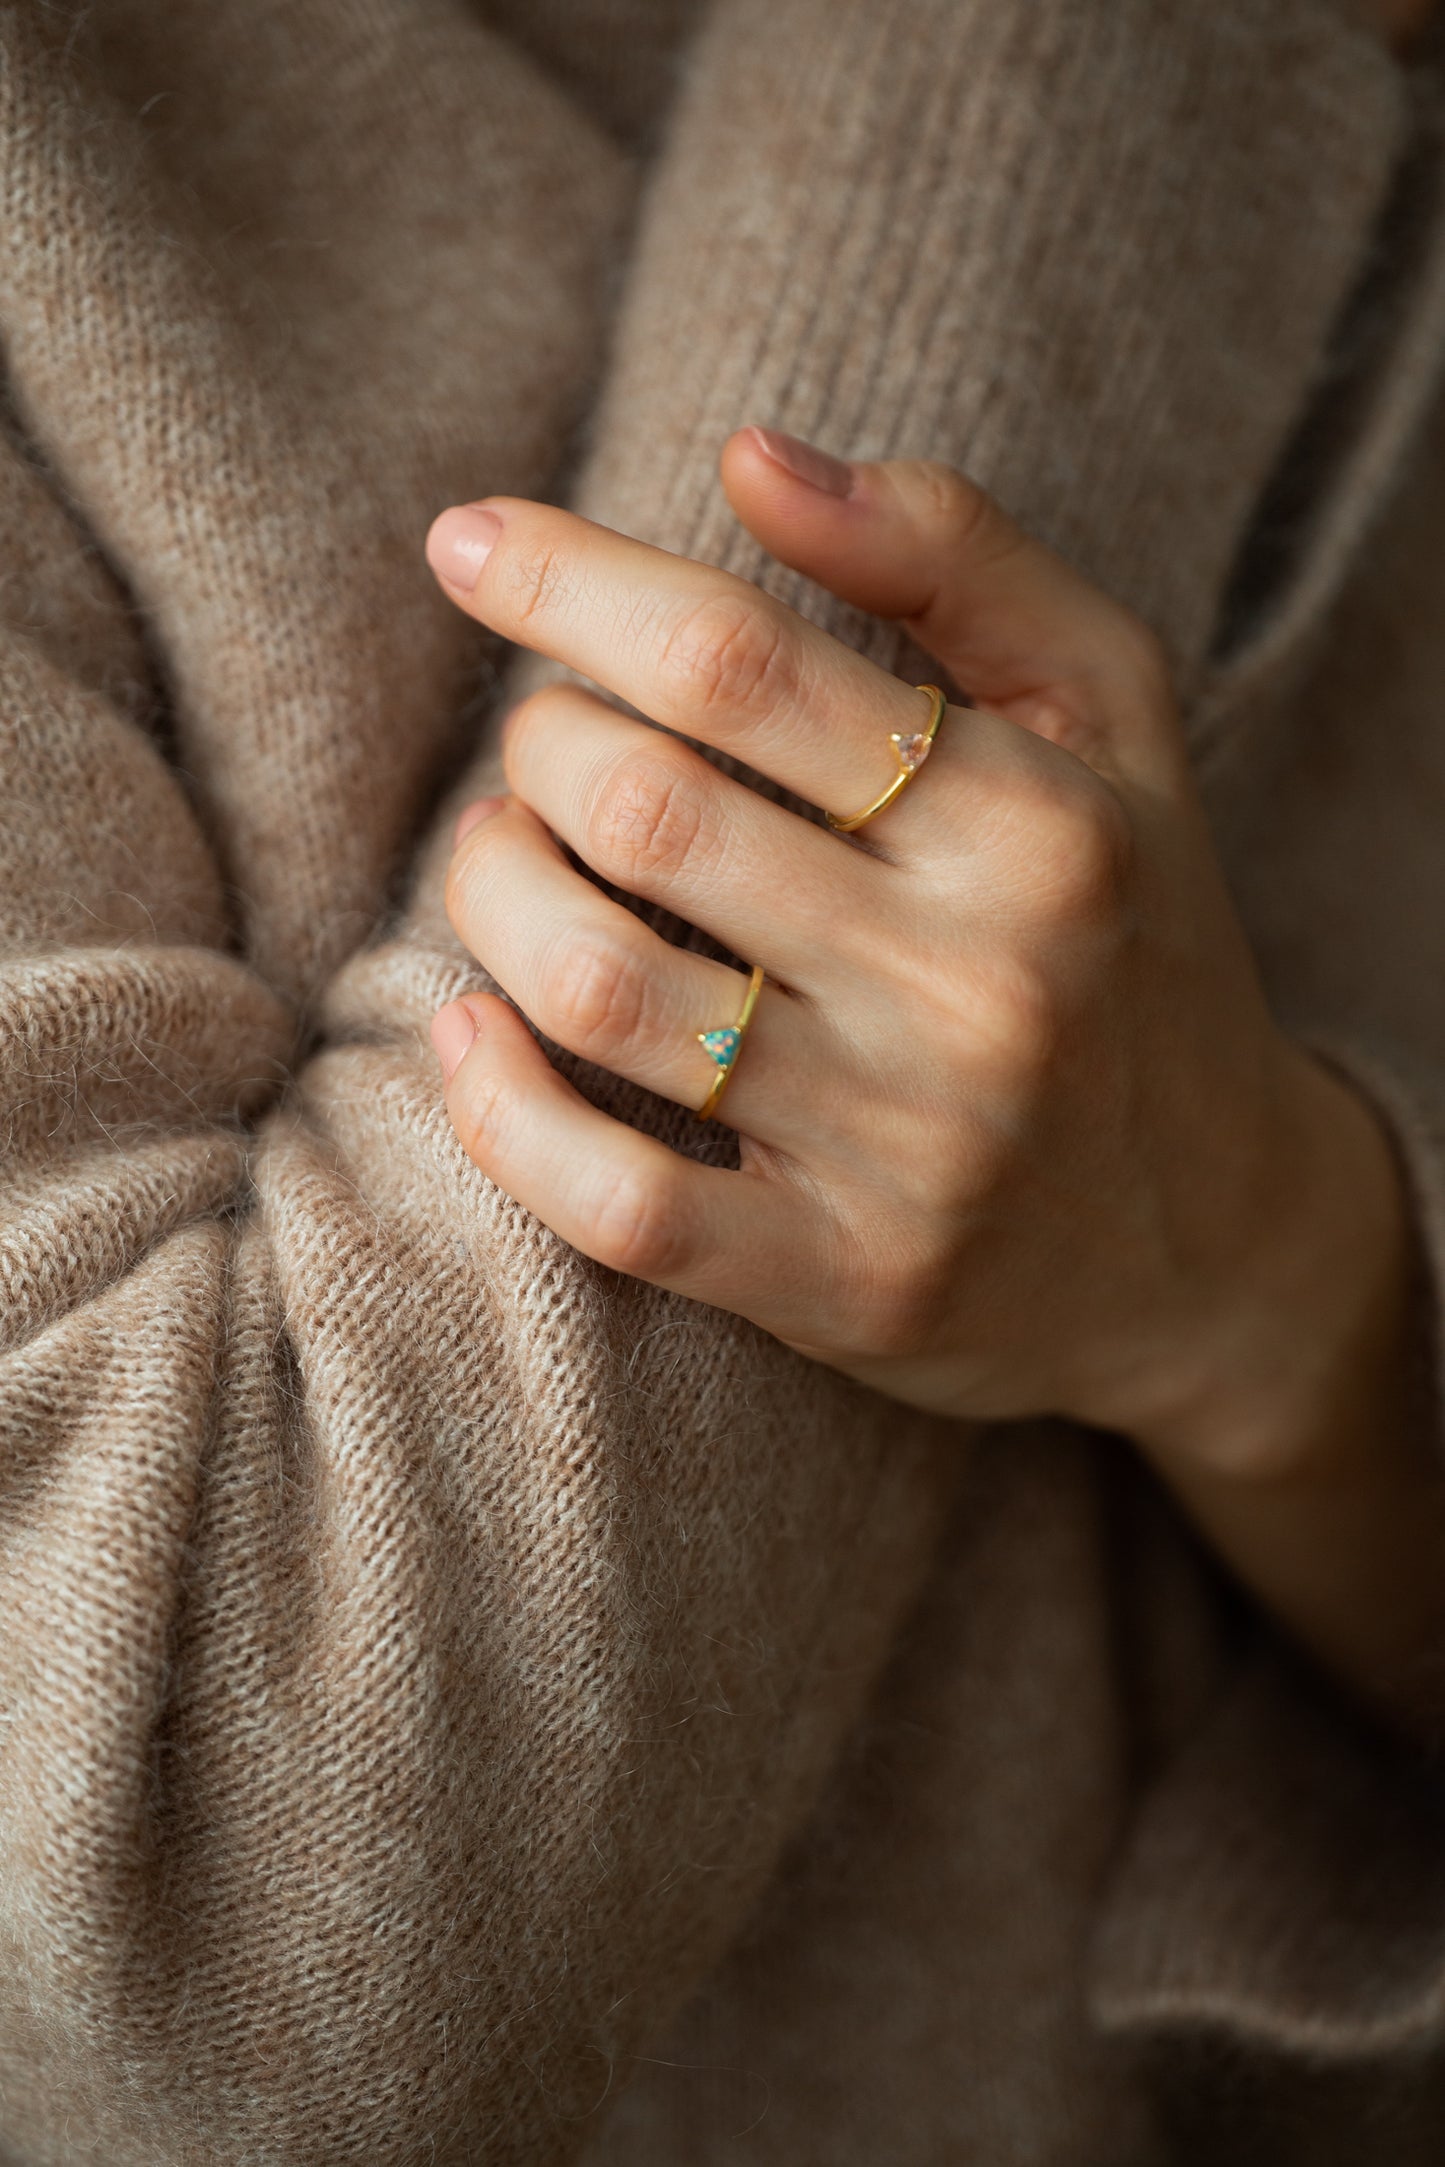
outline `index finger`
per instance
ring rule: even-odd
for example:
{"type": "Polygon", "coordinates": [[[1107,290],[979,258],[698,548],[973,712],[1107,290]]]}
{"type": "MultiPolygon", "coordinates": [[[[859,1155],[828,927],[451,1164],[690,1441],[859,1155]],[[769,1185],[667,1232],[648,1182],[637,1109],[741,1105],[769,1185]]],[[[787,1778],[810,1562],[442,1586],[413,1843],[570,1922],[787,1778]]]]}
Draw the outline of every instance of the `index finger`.
{"type": "Polygon", "coordinates": [[[428,536],[427,555],[435,573],[463,608],[507,638],[565,663],[660,724],[725,751],[812,803],[845,814],[876,796],[898,771],[889,735],[919,731],[928,714],[924,696],[738,576],[633,539],[567,511],[522,499],[499,497],[442,513],[428,536]]]}

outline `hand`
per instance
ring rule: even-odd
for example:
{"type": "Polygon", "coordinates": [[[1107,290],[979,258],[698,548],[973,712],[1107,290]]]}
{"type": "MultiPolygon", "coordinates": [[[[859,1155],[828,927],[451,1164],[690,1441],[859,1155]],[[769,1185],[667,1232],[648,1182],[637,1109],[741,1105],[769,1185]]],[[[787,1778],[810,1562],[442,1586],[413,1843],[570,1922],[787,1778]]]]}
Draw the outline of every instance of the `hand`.
{"type": "MultiPolygon", "coordinates": [[[[1388,1252],[1399,1216],[1383,1141],[1361,1103],[1282,1035],[1270,1017],[1194,791],[1163,661],[1153,636],[950,469],[915,461],[789,469],[820,455],[744,430],[723,451],[723,481],[744,522],[778,555],[860,607],[900,620],[979,705],[949,708],[929,760],[895,803],[849,840],[759,796],[678,741],[569,685],[533,694],[507,719],[504,766],[513,796],[473,810],[450,871],[447,906],[459,936],[541,1032],[580,1055],[693,1108],[714,1073],[695,1035],[738,1016],[746,975],[669,945],[570,866],[557,837],[606,881],[692,921],[768,977],[720,1111],[740,1132],[740,1171],[698,1164],[593,1109],[558,1076],[507,1001],[473,994],[437,1019],[452,1122],[475,1163],[576,1247],[607,1265],[745,1315],[793,1346],[917,1406],[978,1418],[1059,1412],[1171,1447],[1253,1435],[1222,1411],[1326,1371],[1355,1322],[1331,1270],[1367,1220],[1388,1252]]],[[[888,736],[920,728],[926,699],[746,583],[537,503],[502,498],[442,515],[428,546],[460,605],[507,637],[561,659],[660,723],[737,758],[814,805],[848,813],[875,797],[895,769],[888,736]]]]}

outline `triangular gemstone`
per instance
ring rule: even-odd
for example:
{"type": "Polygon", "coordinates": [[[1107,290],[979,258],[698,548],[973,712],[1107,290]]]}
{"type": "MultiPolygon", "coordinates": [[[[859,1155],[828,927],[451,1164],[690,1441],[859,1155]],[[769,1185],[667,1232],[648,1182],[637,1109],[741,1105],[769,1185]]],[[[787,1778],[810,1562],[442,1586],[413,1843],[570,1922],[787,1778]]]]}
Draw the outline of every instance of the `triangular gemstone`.
{"type": "Polygon", "coordinates": [[[700,1042],[719,1068],[727,1069],[736,1056],[742,1035],[736,1026],[716,1028],[697,1034],[700,1042]]]}
{"type": "Polygon", "coordinates": [[[894,733],[889,734],[900,764],[904,771],[911,774],[923,764],[932,749],[932,742],[928,735],[922,732],[910,733],[894,733]]]}

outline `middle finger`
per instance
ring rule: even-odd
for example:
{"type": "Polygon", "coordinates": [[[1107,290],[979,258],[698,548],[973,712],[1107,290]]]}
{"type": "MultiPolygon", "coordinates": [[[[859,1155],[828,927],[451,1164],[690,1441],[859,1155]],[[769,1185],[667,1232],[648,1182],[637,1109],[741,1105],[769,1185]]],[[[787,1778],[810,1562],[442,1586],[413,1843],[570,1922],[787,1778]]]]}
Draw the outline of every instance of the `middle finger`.
{"type": "Polygon", "coordinates": [[[507,717],[503,762],[511,789],[605,881],[664,907],[794,988],[822,992],[850,965],[848,929],[864,925],[871,948],[882,925],[903,902],[893,870],[864,852],[840,848],[837,838],[721,773],[678,739],[624,716],[594,694],[570,685],[552,685],[528,697],[507,717]]]}

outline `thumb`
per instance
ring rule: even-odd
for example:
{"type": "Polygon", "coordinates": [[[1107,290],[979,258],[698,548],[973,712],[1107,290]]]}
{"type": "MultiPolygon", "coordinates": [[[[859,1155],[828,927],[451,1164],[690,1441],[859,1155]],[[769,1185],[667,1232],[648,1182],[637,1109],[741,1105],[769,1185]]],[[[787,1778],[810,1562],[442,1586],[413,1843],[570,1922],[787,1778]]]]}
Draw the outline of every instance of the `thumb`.
{"type": "Polygon", "coordinates": [[[1102,771],[1131,771],[1157,780],[1183,757],[1166,664],[1158,641],[1142,622],[1018,524],[983,490],[945,463],[917,460],[841,461],[792,436],[752,425],[729,437],[720,457],[721,480],[734,512],[770,553],[847,602],[901,625],[975,701],[1062,745],[1102,771]]]}

